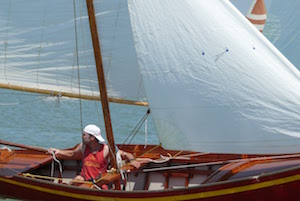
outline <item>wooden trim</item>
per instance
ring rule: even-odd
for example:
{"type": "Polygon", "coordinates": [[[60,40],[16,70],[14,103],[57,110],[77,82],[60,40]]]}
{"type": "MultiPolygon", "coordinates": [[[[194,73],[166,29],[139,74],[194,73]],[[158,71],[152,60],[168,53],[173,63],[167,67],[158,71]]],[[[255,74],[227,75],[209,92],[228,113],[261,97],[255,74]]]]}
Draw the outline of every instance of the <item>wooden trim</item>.
{"type": "Polygon", "coordinates": [[[194,175],[205,175],[207,176],[213,173],[214,172],[216,171],[212,170],[208,170],[192,169],[185,169],[181,170],[174,170],[164,171],[161,173],[169,173],[172,175],[170,176],[185,177],[192,177],[194,175]]]}
{"type": "Polygon", "coordinates": [[[222,171],[226,173],[217,181],[224,181],[228,180],[233,176],[238,173],[243,171],[244,170],[257,164],[269,163],[272,160],[270,159],[264,159],[266,160],[261,160],[245,162],[237,163],[231,163],[222,167],[218,170],[218,172],[222,171]]]}
{"type": "Polygon", "coordinates": [[[165,176],[165,177],[164,188],[164,189],[168,189],[169,187],[169,182],[170,174],[168,173],[163,175],[165,176]]]}
{"type": "Polygon", "coordinates": [[[191,177],[191,175],[189,175],[189,176],[185,178],[185,187],[188,187],[189,185],[189,180],[191,177]]]}
{"type": "Polygon", "coordinates": [[[21,148],[31,150],[37,151],[45,153],[47,152],[47,149],[41,148],[42,147],[29,146],[21,144],[10,142],[2,140],[0,140],[0,144],[10,146],[21,148]]]}
{"type": "MultiPolygon", "coordinates": [[[[294,171],[293,176],[283,175],[279,178],[265,181],[257,183],[253,183],[253,180],[249,180],[245,185],[231,186],[227,184],[219,184],[211,186],[200,187],[181,190],[181,189],[169,191],[165,193],[153,191],[144,192],[140,192],[136,194],[126,193],[122,191],[106,191],[108,192],[97,191],[97,194],[89,190],[81,190],[81,188],[76,188],[65,185],[50,185],[54,188],[49,188],[46,182],[29,182],[33,179],[16,177],[11,179],[0,177],[0,186],[3,187],[9,186],[14,188],[5,189],[1,191],[4,194],[12,193],[11,189],[14,189],[14,195],[20,195],[21,189],[24,196],[30,193],[36,195],[39,193],[47,194],[48,198],[52,197],[57,199],[59,196],[63,199],[80,199],[84,200],[115,199],[127,201],[139,200],[150,201],[180,200],[212,199],[217,199],[222,200],[223,195],[225,200],[230,196],[236,200],[251,200],[247,197],[242,197],[251,193],[255,193],[255,190],[259,190],[255,196],[258,197],[262,196],[273,188],[274,192],[279,192],[277,191],[283,187],[279,185],[291,184],[290,189],[288,193],[296,192],[297,183],[293,186],[293,182],[300,182],[300,175],[295,172],[294,171]]],[[[277,195],[285,196],[283,194],[277,193],[277,195]]],[[[233,184],[237,182],[229,182],[233,184]]]]}
{"type": "MultiPolygon", "coordinates": [[[[89,95],[79,94],[67,92],[51,90],[34,88],[27,87],[14,85],[0,83],[0,88],[14,90],[28,92],[33,93],[42,94],[59,97],[60,96],[72,98],[78,98],[88,100],[92,100],[101,101],[101,99],[99,95],[89,95]]],[[[120,98],[110,97],[108,98],[109,102],[131,105],[140,106],[148,106],[148,104],[147,102],[128,100],[120,98]]]]}
{"type": "Polygon", "coordinates": [[[148,190],[149,188],[149,174],[151,173],[145,173],[145,177],[144,190],[148,190]]]}
{"type": "MultiPolygon", "coordinates": [[[[2,161],[8,158],[14,154],[14,150],[12,151],[7,150],[9,149],[0,149],[0,161],[2,161]]],[[[1,165],[0,167],[2,168],[1,165]]]]}

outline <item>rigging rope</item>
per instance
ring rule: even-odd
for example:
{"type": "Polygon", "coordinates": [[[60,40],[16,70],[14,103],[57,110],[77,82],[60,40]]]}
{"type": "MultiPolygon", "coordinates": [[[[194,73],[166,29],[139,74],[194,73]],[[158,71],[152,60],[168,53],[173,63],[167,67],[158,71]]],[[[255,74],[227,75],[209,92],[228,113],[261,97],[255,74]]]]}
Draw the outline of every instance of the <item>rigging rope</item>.
{"type": "Polygon", "coordinates": [[[4,44],[4,76],[7,83],[8,83],[7,75],[6,71],[7,55],[8,37],[9,27],[10,16],[11,12],[11,1],[9,1],[8,13],[6,27],[6,32],[4,44]]]}
{"type": "MultiPolygon", "coordinates": [[[[80,22],[81,26],[82,46],[82,50],[84,54],[84,60],[87,71],[88,79],[92,95],[94,101],[93,102],[95,106],[96,110],[96,114],[98,114],[100,115],[97,115],[99,123],[100,126],[101,121],[101,117],[99,110],[99,105],[96,100],[95,102],[96,94],[95,96],[93,86],[91,81],[93,80],[91,76],[90,68],[89,67],[88,62],[88,58],[86,52],[85,45],[84,28],[82,27],[85,27],[83,20],[84,19],[83,14],[83,9],[87,6],[81,6],[80,4],[80,22]]],[[[81,4],[84,1],[80,1],[81,4]]],[[[93,69],[95,69],[94,67],[93,69]]],[[[92,74],[94,74],[93,72],[92,74]]]]}
{"type": "Polygon", "coordinates": [[[145,115],[144,115],[140,121],[133,130],[127,137],[122,144],[120,148],[121,149],[128,139],[131,137],[130,141],[128,143],[129,145],[134,138],[142,125],[145,121],[149,115],[150,113],[150,109],[148,109],[145,115]]]}
{"type": "MultiPolygon", "coordinates": [[[[61,177],[62,177],[62,166],[61,162],[57,159],[54,152],[52,152],[53,160],[59,164],[59,169],[61,177]]],[[[53,177],[54,171],[54,164],[52,161],[51,173],[51,177],[53,177]]]]}
{"type": "Polygon", "coordinates": [[[157,145],[144,153],[137,157],[137,158],[145,155],[151,152],[159,147],[161,147],[161,144],[157,145]]]}
{"type": "Polygon", "coordinates": [[[116,43],[116,35],[118,26],[119,18],[120,20],[119,16],[121,4],[121,0],[119,0],[118,7],[116,9],[117,12],[116,13],[117,15],[114,22],[114,27],[113,25],[114,29],[113,32],[111,34],[112,36],[111,51],[108,57],[108,62],[106,76],[105,74],[107,80],[108,78],[109,80],[109,74],[110,70],[109,70],[111,66],[112,57],[114,48],[114,46],[116,43]]]}
{"type": "MultiPolygon", "coordinates": [[[[68,180],[71,178],[59,178],[51,176],[38,175],[29,173],[23,173],[21,174],[25,177],[29,177],[34,178],[41,179],[56,180],[61,181],[65,179],[69,179],[68,180]]],[[[73,182],[85,184],[89,184],[93,183],[91,181],[87,181],[77,180],[71,179],[70,182],[73,182]]]]}
{"type": "Polygon", "coordinates": [[[46,5],[44,9],[44,10],[43,14],[44,13],[42,21],[42,26],[40,27],[42,27],[40,38],[40,45],[38,49],[37,61],[36,68],[36,83],[38,87],[39,85],[39,67],[40,65],[41,55],[43,48],[42,44],[44,37],[45,23],[45,19],[47,14],[47,10],[48,6],[46,5]]]}
{"type": "Polygon", "coordinates": [[[31,103],[41,100],[45,99],[49,97],[51,97],[51,95],[47,96],[45,96],[37,98],[33,100],[20,102],[10,103],[1,103],[0,101],[0,106],[11,106],[24,104],[31,103]]]}
{"type": "Polygon", "coordinates": [[[144,148],[148,147],[147,146],[147,131],[148,119],[146,119],[145,122],[145,143],[144,148]]]}
{"type": "Polygon", "coordinates": [[[83,126],[82,113],[82,106],[81,99],[81,95],[80,76],[79,62],[78,49],[78,43],[77,28],[76,11],[76,9],[75,0],[73,0],[74,12],[74,22],[75,34],[76,48],[75,52],[77,61],[77,66],[78,80],[79,96],[80,112],[80,119],[81,127],[81,131],[83,130],[83,126]]]}

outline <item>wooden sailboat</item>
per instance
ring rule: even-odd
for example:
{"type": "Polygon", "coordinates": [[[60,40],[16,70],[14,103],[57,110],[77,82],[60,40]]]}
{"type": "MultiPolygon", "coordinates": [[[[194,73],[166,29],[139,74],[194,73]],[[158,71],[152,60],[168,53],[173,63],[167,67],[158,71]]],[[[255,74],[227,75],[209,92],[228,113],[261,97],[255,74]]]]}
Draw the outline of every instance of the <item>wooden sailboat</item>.
{"type": "MultiPolygon", "coordinates": [[[[82,182],[75,186],[67,184],[80,169],[77,162],[61,158],[60,161],[63,165],[62,178],[58,177],[59,169],[57,164],[55,168],[55,176],[50,176],[52,156],[45,154],[42,150],[24,146],[28,150],[1,150],[1,168],[2,174],[0,178],[1,194],[12,197],[36,200],[51,200],[55,199],[66,200],[139,200],[143,199],[156,200],[222,200],[226,199],[233,200],[254,200],[258,198],[262,200],[273,200],[292,199],[296,196],[300,178],[300,155],[265,156],[259,155],[217,154],[209,154],[186,151],[182,152],[166,150],[159,146],[149,146],[145,151],[141,145],[126,146],[125,150],[133,152],[144,165],[139,170],[134,170],[132,166],[126,165],[121,169],[125,171],[126,177],[122,184],[122,190],[115,190],[113,185],[111,190],[100,190],[99,186],[103,184],[111,185],[120,177],[120,173],[107,173],[95,182],[82,182]]],[[[1,141],[1,143],[18,146],[14,144],[1,141]]]]}
{"type": "MultiPolygon", "coordinates": [[[[176,1],[174,0],[129,1],[136,53],[142,73],[148,101],[154,117],[162,145],[123,145],[122,149],[132,153],[142,165],[139,169],[134,169],[129,163],[118,169],[113,159],[112,164],[117,171],[111,170],[93,181],[79,182],[71,182],[73,177],[80,172],[80,159],[56,158],[46,153],[45,149],[8,142],[1,140],[1,144],[11,146],[19,149],[4,148],[0,150],[0,195],[33,200],[137,200],[145,199],[156,200],[292,200],[297,194],[297,189],[300,183],[300,156],[297,135],[298,115],[282,106],[289,106],[297,111],[297,102],[299,95],[291,86],[299,87],[299,74],[287,60],[261,36],[259,35],[241,19],[227,12],[224,18],[229,20],[222,37],[232,40],[229,47],[220,48],[220,41],[214,41],[220,33],[213,29],[189,28],[199,23],[203,25],[209,24],[222,27],[221,23],[216,23],[215,18],[203,19],[201,15],[208,14],[213,10],[231,10],[231,4],[227,1],[212,0],[208,3],[207,1],[176,1]],[[258,132],[256,139],[261,140],[260,136],[267,135],[273,140],[264,143],[266,150],[262,151],[259,143],[254,146],[246,147],[244,154],[225,154],[225,148],[219,148],[220,153],[208,153],[219,144],[216,138],[220,129],[228,139],[227,153],[236,149],[244,141],[233,140],[241,135],[253,144],[252,134],[258,132]],[[234,43],[232,32],[226,33],[232,29],[231,25],[240,26],[238,30],[243,33],[240,37],[250,37],[249,41],[242,44],[234,43]],[[187,42],[177,44],[173,37],[175,24],[184,26],[174,35],[188,33],[190,37],[181,37],[187,42]],[[203,76],[195,81],[176,83],[175,72],[193,79],[199,71],[203,76]],[[266,56],[277,68],[274,75],[271,67],[264,75],[264,70],[259,69],[267,63],[261,63],[266,56]],[[185,46],[193,47],[190,52],[183,52],[178,48],[181,58],[169,57],[173,47],[189,50],[185,46]],[[253,68],[261,74],[253,81],[249,67],[255,59],[256,64],[253,68]],[[226,88],[232,83],[245,83],[239,80],[245,81],[246,88],[226,88]],[[277,81],[273,77],[279,72],[281,80],[283,86],[272,88],[277,81]],[[286,143],[277,153],[273,148],[280,140],[286,143]],[[172,14],[175,8],[177,16],[182,17],[181,21],[174,20],[172,14]],[[197,56],[194,61],[184,58],[196,52],[197,56]],[[198,38],[203,46],[195,45],[193,38],[198,38]],[[105,191],[100,188],[104,183],[111,188],[105,191]],[[255,91],[257,101],[249,100],[255,91]],[[269,73],[268,85],[262,82],[269,73]],[[199,112],[204,112],[210,116],[199,117],[199,112]],[[284,103],[279,105],[276,101],[279,96],[284,103]],[[165,59],[157,63],[157,58],[169,58],[167,63],[165,59]],[[219,85],[213,81],[218,78],[223,82],[219,85]],[[201,14],[193,8],[204,8],[201,14]],[[178,100],[168,101],[174,97],[174,90],[178,100]],[[178,60],[183,64],[179,66],[173,65],[178,60]],[[196,99],[186,100],[181,97],[192,97],[196,99]],[[243,56],[249,54],[249,50],[254,58],[243,56]],[[161,3],[165,10],[157,9],[161,3]],[[244,72],[237,75],[238,68],[244,72]],[[255,150],[268,153],[257,154],[255,150]],[[171,89],[169,82],[176,85],[171,89]],[[189,22],[183,17],[187,14],[189,22]],[[146,70],[152,68],[153,74],[146,70]],[[287,85],[286,79],[293,83],[287,85]],[[152,49],[152,40],[156,47],[152,49]],[[206,125],[210,121],[215,121],[210,125],[206,125]],[[164,72],[158,71],[163,66],[164,72]],[[214,72],[212,77],[207,72],[214,72]],[[240,100],[244,100],[242,108],[240,100]],[[176,115],[179,111],[182,117],[176,115]],[[194,111],[190,115],[186,112],[194,111]],[[160,30],[162,34],[156,35],[160,30]],[[185,120],[178,122],[180,118],[185,120]],[[219,73],[223,69],[227,70],[219,73]]],[[[87,4],[101,95],[107,138],[112,149],[111,155],[115,154],[109,110],[98,39],[93,5],[93,1],[87,0],[87,4]]]]}

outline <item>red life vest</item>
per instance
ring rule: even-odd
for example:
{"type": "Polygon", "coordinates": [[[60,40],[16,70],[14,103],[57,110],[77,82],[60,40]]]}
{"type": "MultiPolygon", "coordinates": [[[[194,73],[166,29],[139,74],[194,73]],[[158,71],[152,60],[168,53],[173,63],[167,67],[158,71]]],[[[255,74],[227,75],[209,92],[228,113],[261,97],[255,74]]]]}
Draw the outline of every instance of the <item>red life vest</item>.
{"type": "Polygon", "coordinates": [[[89,180],[92,178],[96,178],[99,174],[100,173],[105,173],[107,169],[108,161],[104,158],[103,154],[104,150],[104,145],[102,145],[98,151],[94,154],[93,154],[88,146],[86,146],[84,152],[82,160],[82,165],[81,176],[82,176],[86,179],[84,180],[89,180]]]}

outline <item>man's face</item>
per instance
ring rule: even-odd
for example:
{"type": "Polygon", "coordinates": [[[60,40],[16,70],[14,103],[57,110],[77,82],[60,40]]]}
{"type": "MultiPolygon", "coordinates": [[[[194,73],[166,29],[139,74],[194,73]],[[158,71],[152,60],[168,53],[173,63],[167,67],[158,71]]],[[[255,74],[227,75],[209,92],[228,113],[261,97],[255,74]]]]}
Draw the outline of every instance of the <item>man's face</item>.
{"type": "Polygon", "coordinates": [[[89,134],[84,132],[82,134],[82,140],[83,144],[87,145],[90,144],[91,140],[92,142],[92,137],[94,137],[89,134]]]}

